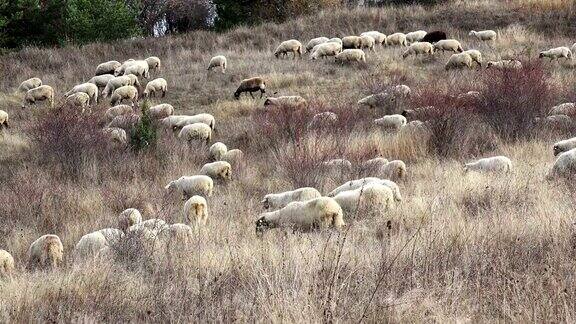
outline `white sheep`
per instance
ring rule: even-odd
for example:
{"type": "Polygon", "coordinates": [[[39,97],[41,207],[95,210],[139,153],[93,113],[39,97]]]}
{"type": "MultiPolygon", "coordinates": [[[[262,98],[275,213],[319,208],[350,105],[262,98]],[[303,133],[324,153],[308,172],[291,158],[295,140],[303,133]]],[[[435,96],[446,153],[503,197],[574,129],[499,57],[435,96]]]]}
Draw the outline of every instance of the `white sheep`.
{"type": "Polygon", "coordinates": [[[390,129],[396,131],[398,131],[407,124],[407,121],[405,117],[401,115],[396,114],[394,115],[388,115],[378,119],[375,119],[374,122],[377,125],[383,127],[381,128],[390,129]]]}
{"type": "Polygon", "coordinates": [[[150,71],[153,70],[160,70],[161,68],[161,61],[158,57],[154,56],[152,56],[145,59],[145,60],[147,63],[150,71]]]}
{"type": "Polygon", "coordinates": [[[492,30],[488,30],[476,31],[473,30],[469,32],[469,36],[473,36],[477,38],[478,40],[483,41],[495,41],[497,36],[496,32],[492,30]]]}
{"type": "Polygon", "coordinates": [[[69,95],[66,99],[67,102],[72,105],[76,107],[82,108],[82,112],[84,112],[86,107],[88,107],[90,102],[90,96],[87,94],[83,92],[76,92],[76,93],[69,95]]]}
{"type": "Polygon", "coordinates": [[[362,41],[360,37],[358,36],[347,36],[342,38],[342,44],[341,44],[343,49],[360,49],[362,45],[362,41]]]}
{"type": "Polygon", "coordinates": [[[398,45],[399,46],[408,46],[408,41],[407,43],[406,35],[403,33],[396,33],[389,35],[386,37],[385,44],[388,46],[398,45]]]}
{"type": "Polygon", "coordinates": [[[183,200],[187,200],[194,195],[199,195],[204,197],[208,197],[212,196],[214,185],[212,178],[208,176],[204,175],[197,175],[193,176],[183,176],[176,180],[170,182],[164,187],[167,191],[171,192],[176,190],[182,193],[183,200]]]}
{"type": "Polygon", "coordinates": [[[329,169],[333,169],[343,171],[348,171],[352,169],[352,164],[349,160],[340,158],[336,158],[338,159],[333,159],[326,161],[322,162],[322,166],[329,169]]]}
{"type": "Polygon", "coordinates": [[[407,168],[405,162],[398,160],[394,160],[387,163],[381,170],[381,174],[382,178],[388,179],[396,181],[397,180],[401,180],[405,178],[407,174],[407,168]]]}
{"type": "Polygon", "coordinates": [[[14,274],[15,264],[14,259],[10,253],[8,251],[0,249],[0,279],[4,278],[8,279],[12,278],[13,272],[14,274]]]}
{"type": "Polygon", "coordinates": [[[48,268],[53,268],[59,267],[63,260],[64,251],[62,242],[57,235],[49,234],[40,237],[31,244],[28,250],[28,269],[34,269],[39,268],[43,269],[48,268]]]}
{"type": "Polygon", "coordinates": [[[210,148],[209,149],[209,154],[210,158],[212,161],[216,161],[221,160],[222,157],[228,150],[227,146],[223,143],[219,142],[215,142],[217,143],[212,144],[210,148]]]}
{"type": "Polygon", "coordinates": [[[82,236],[74,248],[74,258],[76,261],[80,261],[98,256],[100,251],[105,248],[108,248],[120,241],[124,234],[123,230],[111,228],[108,228],[100,230],[82,236]]]}
{"type": "Polygon", "coordinates": [[[0,110],[0,129],[1,131],[4,127],[9,128],[9,114],[5,111],[4,110],[0,110]]]}
{"type": "Polygon", "coordinates": [[[126,131],[124,129],[116,127],[106,127],[103,129],[103,133],[108,137],[110,141],[120,144],[122,146],[127,146],[128,144],[128,139],[126,131]]]}
{"type": "Polygon", "coordinates": [[[307,53],[311,52],[312,49],[318,45],[324,43],[328,42],[330,40],[326,37],[319,37],[311,39],[307,44],[305,49],[307,53]]]}
{"type": "Polygon", "coordinates": [[[278,193],[266,194],[261,202],[264,209],[274,210],[282,208],[288,204],[294,201],[305,201],[321,197],[322,195],[317,189],[310,187],[304,187],[289,191],[278,193]]]}
{"type": "Polygon", "coordinates": [[[149,67],[148,63],[144,60],[130,60],[123,63],[120,67],[115,70],[114,75],[117,76],[122,75],[133,74],[140,77],[149,78],[149,67]]]}
{"type": "Polygon", "coordinates": [[[231,164],[225,161],[214,161],[216,162],[207,163],[203,165],[198,174],[210,176],[214,180],[218,180],[227,181],[232,180],[232,169],[231,164]]]}
{"type": "Polygon", "coordinates": [[[348,49],[344,50],[335,56],[335,61],[337,62],[341,62],[341,64],[344,64],[344,62],[366,62],[366,60],[365,53],[360,49],[348,49]]]}
{"type": "Polygon", "coordinates": [[[225,161],[229,163],[233,166],[237,165],[238,164],[242,161],[244,157],[244,153],[241,150],[237,149],[234,149],[227,151],[221,158],[222,161],[225,161]]]}
{"type": "Polygon", "coordinates": [[[551,109],[548,115],[550,116],[557,115],[567,115],[569,116],[576,115],[576,103],[562,103],[551,108],[551,109]]]}
{"type": "Polygon", "coordinates": [[[284,227],[302,231],[309,231],[317,229],[326,229],[332,227],[338,230],[345,226],[342,209],[334,199],[327,197],[320,197],[304,202],[295,201],[278,210],[261,214],[256,222],[256,233],[262,233],[270,228],[284,227]]]}
{"type": "Polygon", "coordinates": [[[211,141],[212,135],[212,129],[207,125],[203,123],[193,123],[183,127],[179,133],[177,137],[188,142],[195,140],[204,141],[207,145],[211,141]]]}
{"type": "Polygon", "coordinates": [[[370,36],[366,35],[362,35],[364,36],[360,36],[361,42],[360,50],[361,49],[367,48],[369,50],[375,51],[374,47],[376,42],[374,38],[370,36]]]}
{"type": "Polygon", "coordinates": [[[315,60],[319,58],[323,58],[329,56],[335,56],[341,52],[342,50],[342,45],[338,43],[334,42],[327,42],[322,44],[321,44],[316,47],[313,48],[312,53],[310,58],[311,60],[315,60]]]}
{"type": "Polygon", "coordinates": [[[434,54],[434,47],[431,43],[425,42],[416,42],[411,44],[408,48],[402,55],[404,59],[410,55],[414,55],[417,56],[420,54],[424,54],[422,55],[429,54],[434,54]]]}
{"type": "Polygon", "coordinates": [[[487,172],[504,173],[508,173],[512,171],[512,163],[510,159],[504,156],[496,156],[494,157],[484,158],[474,162],[466,163],[464,166],[464,172],[474,171],[479,172],[487,172]]]}
{"type": "Polygon", "coordinates": [[[346,217],[357,215],[361,215],[365,213],[379,213],[387,211],[394,206],[394,196],[392,190],[387,186],[376,183],[371,183],[361,188],[341,192],[333,197],[333,198],[341,207],[346,217]]]}
{"type": "Polygon", "coordinates": [[[214,68],[219,67],[221,68],[221,71],[224,75],[227,65],[227,61],[226,57],[222,55],[217,55],[219,56],[212,57],[209,63],[207,70],[209,71],[214,68]]]}
{"type": "Polygon", "coordinates": [[[129,85],[139,87],[141,86],[139,82],[138,77],[132,74],[128,74],[130,75],[125,75],[116,77],[110,80],[107,84],[102,92],[102,96],[105,98],[109,96],[113,93],[115,89],[125,86],[129,85]]]}
{"type": "Polygon", "coordinates": [[[98,100],[98,88],[95,84],[89,82],[81,84],[75,86],[69,91],[64,94],[65,98],[75,93],[82,92],[83,92],[89,95],[90,99],[90,104],[97,104],[98,100]]]}
{"type": "Polygon", "coordinates": [[[140,121],[140,116],[132,113],[133,114],[127,114],[121,115],[114,117],[110,123],[105,127],[107,128],[120,128],[126,130],[130,130],[137,125],[140,121]]]}
{"type": "Polygon", "coordinates": [[[41,86],[28,90],[25,95],[23,101],[21,105],[22,108],[25,108],[26,104],[35,105],[37,101],[48,101],[50,107],[53,107],[54,103],[54,91],[52,87],[48,85],[41,85],[41,86]]]}
{"type": "Polygon", "coordinates": [[[380,32],[376,31],[367,31],[369,32],[364,32],[360,34],[361,38],[363,36],[369,36],[373,38],[378,45],[384,45],[384,44],[386,40],[386,35],[380,32]]]}
{"type": "Polygon", "coordinates": [[[18,91],[26,93],[29,90],[42,86],[42,80],[39,78],[35,77],[26,80],[21,83],[18,88],[18,91]]]}
{"type": "Polygon", "coordinates": [[[294,54],[293,59],[296,59],[297,54],[301,59],[302,55],[302,44],[297,40],[292,39],[292,40],[285,41],[280,44],[275,51],[274,54],[278,59],[281,54],[283,56],[287,56],[290,52],[294,54]]]}
{"type": "Polygon", "coordinates": [[[338,121],[338,117],[334,112],[326,111],[327,112],[318,113],[314,115],[311,121],[306,128],[311,129],[315,129],[323,127],[327,127],[333,125],[338,121]]]}
{"type": "Polygon", "coordinates": [[[417,30],[419,31],[410,32],[406,34],[406,40],[408,43],[409,44],[417,42],[419,42],[426,36],[427,32],[422,30],[417,30]]]}
{"type": "Polygon", "coordinates": [[[487,64],[487,68],[494,68],[502,70],[505,69],[520,69],[522,68],[522,64],[520,61],[516,60],[501,60],[497,61],[488,61],[487,64]]]}
{"type": "Polygon", "coordinates": [[[477,50],[467,50],[462,53],[464,53],[469,54],[472,59],[475,62],[480,66],[482,66],[483,59],[482,56],[481,52],[477,50]]]}
{"type": "Polygon", "coordinates": [[[122,104],[122,105],[113,106],[113,107],[107,109],[105,113],[105,117],[109,122],[117,116],[128,114],[132,114],[133,112],[133,107],[126,105],[122,104]]]}
{"type": "Polygon", "coordinates": [[[148,220],[138,223],[132,226],[127,229],[126,234],[133,235],[139,235],[148,240],[154,243],[157,243],[156,240],[161,232],[168,229],[169,225],[163,220],[159,219],[148,219],[148,220]]]}
{"type": "Polygon", "coordinates": [[[160,243],[164,244],[164,249],[159,249],[163,256],[166,250],[170,254],[176,252],[182,252],[186,253],[186,248],[192,241],[194,236],[193,231],[191,227],[185,224],[178,223],[176,224],[167,225],[163,230],[159,232],[158,238],[160,243]]]}
{"type": "Polygon", "coordinates": [[[434,46],[435,50],[441,50],[442,52],[446,51],[450,51],[458,53],[462,53],[463,49],[460,42],[458,40],[452,39],[444,39],[446,40],[441,40],[435,43],[434,42],[434,46]]]}
{"type": "Polygon", "coordinates": [[[108,74],[114,74],[115,70],[119,68],[122,64],[120,62],[116,61],[112,60],[114,61],[110,61],[99,64],[97,67],[94,75],[96,76],[108,74]]]}
{"type": "Polygon", "coordinates": [[[165,118],[160,121],[166,127],[172,129],[180,129],[185,126],[196,123],[203,123],[209,126],[213,130],[215,130],[215,118],[210,114],[204,113],[190,116],[184,115],[173,115],[165,118]]]}
{"type": "Polygon", "coordinates": [[[300,96],[281,96],[279,97],[269,97],[265,100],[264,105],[266,107],[272,106],[279,107],[283,107],[295,109],[302,108],[307,105],[307,101],[300,96]]]}
{"type": "Polygon", "coordinates": [[[458,69],[460,69],[466,67],[472,69],[473,60],[471,56],[469,54],[465,53],[460,53],[456,54],[452,54],[445,66],[445,70],[458,69]]]}
{"type": "Polygon", "coordinates": [[[553,150],[554,156],[556,156],[562,153],[573,149],[576,148],[576,137],[575,137],[557,142],[553,145],[553,150]]]}
{"type": "Polygon", "coordinates": [[[118,225],[119,229],[125,232],[126,232],[128,228],[141,222],[142,222],[142,216],[139,210],[135,208],[128,208],[119,214],[118,219],[118,225]]]}
{"type": "Polygon", "coordinates": [[[174,107],[173,106],[169,104],[163,103],[164,104],[160,104],[150,107],[148,111],[150,117],[154,119],[162,119],[167,117],[173,115],[174,111],[174,107]]]}
{"type": "Polygon", "coordinates": [[[349,181],[345,183],[328,193],[327,197],[333,197],[342,192],[362,188],[370,184],[378,184],[388,186],[392,190],[393,196],[395,201],[400,202],[403,200],[399,187],[395,182],[388,179],[382,179],[374,177],[366,177],[368,178],[363,178],[349,181]]]}
{"type": "Polygon", "coordinates": [[[549,50],[543,51],[539,53],[539,58],[546,58],[544,57],[550,58],[550,62],[551,61],[555,59],[558,60],[559,58],[572,59],[572,51],[567,47],[556,47],[558,48],[553,48],[549,50]]]}
{"type": "Polygon", "coordinates": [[[201,196],[196,195],[188,199],[184,205],[183,212],[183,218],[186,223],[192,225],[196,228],[207,225],[206,224],[209,213],[208,212],[208,206],[207,202],[205,198],[201,196]]]}
{"type": "Polygon", "coordinates": [[[558,177],[568,178],[572,178],[576,171],[576,148],[568,151],[564,152],[559,155],[554,163],[552,168],[547,175],[546,179],[551,180],[558,177]]]}
{"type": "Polygon", "coordinates": [[[91,83],[95,84],[98,88],[105,88],[109,81],[115,78],[116,77],[112,74],[101,74],[103,75],[98,75],[91,78],[88,82],[91,83]]]}
{"type": "Polygon", "coordinates": [[[343,41],[342,43],[342,39],[335,37],[337,38],[332,38],[328,40],[328,42],[332,42],[337,43],[341,45],[342,45],[343,41]]]}
{"type": "Polygon", "coordinates": [[[143,93],[143,95],[147,98],[152,95],[156,98],[157,93],[160,92],[162,93],[162,98],[165,97],[167,89],[167,82],[165,79],[161,78],[157,78],[147,83],[146,87],[143,93]]]}
{"type": "Polygon", "coordinates": [[[364,169],[375,170],[379,170],[385,166],[389,162],[388,159],[381,157],[378,157],[362,162],[361,167],[364,169]]]}
{"type": "Polygon", "coordinates": [[[134,106],[138,100],[138,90],[133,86],[122,86],[122,87],[115,89],[111,97],[111,105],[115,105],[125,100],[129,101],[133,104],[131,105],[134,106]]]}

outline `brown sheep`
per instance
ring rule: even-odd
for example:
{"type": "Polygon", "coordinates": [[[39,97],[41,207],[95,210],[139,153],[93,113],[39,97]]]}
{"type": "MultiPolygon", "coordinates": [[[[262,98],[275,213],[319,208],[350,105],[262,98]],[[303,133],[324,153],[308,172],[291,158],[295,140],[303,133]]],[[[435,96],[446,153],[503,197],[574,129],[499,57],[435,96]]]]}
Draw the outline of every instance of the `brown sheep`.
{"type": "Polygon", "coordinates": [[[242,80],[238,88],[234,94],[235,99],[239,99],[241,94],[244,92],[249,92],[252,98],[254,98],[253,93],[260,90],[261,94],[260,98],[262,98],[264,93],[266,93],[266,86],[265,82],[262,78],[258,77],[251,78],[242,80]]]}

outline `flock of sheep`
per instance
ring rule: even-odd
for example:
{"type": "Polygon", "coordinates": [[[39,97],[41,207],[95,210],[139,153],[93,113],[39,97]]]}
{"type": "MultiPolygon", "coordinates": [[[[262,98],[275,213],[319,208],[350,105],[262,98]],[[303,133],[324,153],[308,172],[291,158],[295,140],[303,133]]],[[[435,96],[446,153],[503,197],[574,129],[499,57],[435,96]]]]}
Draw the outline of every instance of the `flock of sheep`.
{"type": "MultiPolygon", "coordinates": [[[[380,157],[364,162],[362,166],[376,171],[379,177],[370,177],[348,181],[325,195],[314,188],[306,187],[284,192],[264,195],[261,205],[266,211],[257,218],[255,225],[258,233],[278,226],[304,231],[329,228],[339,229],[358,215],[382,213],[403,201],[398,182],[403,180],[407,173],[406,163],[399,160],[391,161],[380,157]]],[[[225,183],[233,180],[233,171],[243,159],[243,152],[238,149],[229,150],[224,143],[217,142],[208,147],[210,162],[203,165],[196,175],[184,176],[168,183],[164,190],[182,195],[182,223],[168,224],[160,219],[143,220],[140,211],[131,207],[118,215],[118,227],[103,229],[84,235],[74,247],[74,259],[82,260],[111,254],[114,244],[136,234],[152,244],[183,244],[192,238],[194,231],[206,226],[209,215],[208,197],[212,196],[215,184],[225,183]]],[[[147,82],[141,95],[141,79],[149,79],[151,71],[161,71],[161,60],[155,56],[144,60],[110,61],[97,66],[94,77],[64,93],[66,103],[85,110],[103,98],[110,98],[111,107],[104,113],[108,124],[103,130],[113,143],[128,145],[126,130],[130,130],[141,118],[133,109],[140,97],[165,96],[167,89],[166,79],[158,78],[147,82]],[[132,105],[122,104],[125,100],[132,105]]],[[[448,39],[443,31],[398,33],[387,36],[375,30],[356,36],[337,38],[318,37],[309,41],[304,49],[298,40],[283,41],[273,53],[278,58],[292,53],[295,59],[306,51],[312,60],[333,56],[337,62],[366,61],[365,49],[375,51],[375,46],[406,46],[402,58],[414,55],[433,55],[438,51],[455,52],[445,65],[446,69],[472,67],[473,62],[483,66],[482,55],[478,50],[464,50],[458,39],[448,39]]],[[[163,103],[149,108],[147,114],[169,130],[179,130],[178,137],[187,142],[196,141],[210,145],[216,125],[214,116],[204,113],[191,116],[174,114],[174,106],[163,103]]],[[[58,267],[63,262],[64,250],[60,237],[48,233],[32,243],[28,251],[28,265],[29,269],[58,267]]],[[[407,129],[427,131],[427,123],[414,118],[420,112],[434,107],[426,107],[418,110],[405,110],[401,115],[384,111],[384,116],[373,121],[376,125],[395,131],[407,129]]],[[[576,138],[555,143],[553,151],[558,157],[547,177],[568,176],[576,171],[576,138]]],[[[32,78],[21,83],[19,90],[24,93],[22,108],[43,100],[53,107],[55,96],[54,89],[37,78],[32,78]]],[[[495,156],[464,164],[464,171],[508,173],[512,171],[512,160],[503,156],[495,156]]],[[[380,103],[410,96],[411,90],[407,85],[395,85],[383,92],[358,100],[358,106],[376,108],[380,103]]],[[[270,109],[279,106],[297,109],[306,107],[307,101],[298,95],[265,99],[264,106],[270,109]]],[[[540,118],[539,122],[556,123],[576,114],[576,103],[565,103],[552,108],[548,117],[540,118]]],[[[266,92],[265,78],[255,77],[243,80],[233,95],[237,100],[242,93],[260,92],[261,99],[266,92]]],[[[327,111],[313,116],[308,127],[314,128],[334,123],[339,117],[334,113],[327,111]]],[[[0,250],[0,275],[9,277],[14,270],[14,259],[6,250],[0,250]]],[[[575,43],[572,48],[560,47],[541,52],[540,57],[572,59],[572,50],[576,50],[575,43]]],[[[513,60],[487,62],[487,68],[522,68],[521,62],[513,60]]],[[[219,68],[225,74],[228,60],[219,54],[210,60],[208,70],[219,68]]],[[[469,33],[480,41],[495,41],[499,34],[490,30],[469,33]]],[[[326,168],[351,168],[351,162],[344,159],[334,159],[321,163],[326,168]]],[[[8,114],[0,109],[0,128],[9,127],[8,114]]],[[[482,94],[472,91],[458,96],[459,100],[478,98],[482,94]]]]}

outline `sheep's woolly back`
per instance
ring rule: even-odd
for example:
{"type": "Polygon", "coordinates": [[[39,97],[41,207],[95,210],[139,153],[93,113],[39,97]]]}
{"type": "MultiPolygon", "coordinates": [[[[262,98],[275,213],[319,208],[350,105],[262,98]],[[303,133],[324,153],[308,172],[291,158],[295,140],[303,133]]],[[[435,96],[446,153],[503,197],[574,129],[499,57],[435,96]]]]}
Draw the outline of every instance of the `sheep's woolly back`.
{"type": "Polygon", "coordinates": [[[121,230],[125,231],[130,227],[139,223],[142,222],[142,216],[139,210],[134,208],[130,208],[125,210],[121,213],[120,214],[118,218],[118,226],[121,230]]]}
{"type": "Polygon", "coordinates": [[[48,234],[43,236],[42,236],[32,243],[28,251],[29,263],[28,267],[32,269],[40,267],[41,268],[54,268],[59,266],[63,259],[63,246],[59,237],[52,234],[48,234]]]}
{"type": "Polygon", "coordinates": [[[15,263],[13,258],[11,254],[5,250],[0,249],[0,279],[3,278],[10,278],[12,275],[14,271],[15,267],[15,263]]]}
{"type": "Polygon", "coordinates": [[[228,151],[227,146],[223,143],[219,142],[215,142],[209,149],[210,158],[214,161],[217,161],[221,159],[224,154],[228,151]]]}
{"type": "Polygon", "coordinates": [[[24,81],[19,85],[18,91],[22,92],[26,92],[31,89],[39,87],[43,84],[41,79],[34,77],[35,78],[31,78],[24,81]]]}

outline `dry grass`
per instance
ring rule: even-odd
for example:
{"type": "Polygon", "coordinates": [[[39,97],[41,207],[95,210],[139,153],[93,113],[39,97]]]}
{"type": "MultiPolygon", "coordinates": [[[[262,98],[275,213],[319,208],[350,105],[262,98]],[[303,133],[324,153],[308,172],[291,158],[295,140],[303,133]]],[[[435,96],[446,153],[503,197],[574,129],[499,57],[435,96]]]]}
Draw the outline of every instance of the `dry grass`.
{"type": "Polygon", "coordinates": [[[569,184],[545,182],[543,177],[553,162],[551,144],[573,133],[569,131],[532,129],[525,118],[540,114],[547,106],[575,99],[573,72],[554,63],[533,61],[537,51],[548,47],[572,44],[568,36],[574,34],[574,11],[571,2],[523,1],[465,1],[429,8],[413,7],[329,11],[277,25],[269,24],[219,34],[200,32],[180,36],[55,49],[29,48],[1,58],[0,108],[10,113],[13,127],[0,138],[0,247],[11,252],[17,261],[17,273],[11,281],[0,282],[0,322],[144,321],[148,322],[263,321],[286,322],[356,321],[379,322],[467,321],[564,322],[576,319],[576,266],[572,230],[575,190],[569,184]],[[104,102],[89,116],[78,116],[68,111],[47,112],[41,107],[22,111],[19,107],[21,96],[14,93],[20,80],[38,75],[60,95],[73,85],[87,79],[99,61],[156,55],[163,59],[163,70],[157,74],[169,80],[169,91],[164,101],[173,104],[179,113],[211,112],[217,119],[217,140],[245,151],[247,158],[229,185],[219,185],[210,201],[210,224],[178,258],[132,254],[137,241],[125,249],[118,245],[113,259],[74,265],[71,250],[82,235],[103,228],[116,226],[116,216],[127,207],[140,208],[146,218],[160,218],[172,223],[181,222],[182,201],[162,190],[169,180],[196,173],[207,159],[203,148],[185,146],[168,134],[162,134],[156,148],[138,153],[105,146],[96,131],[103,123],[104,102]],[[254,224],[263,194],[310,184],[325,193],[349,179],[375,174],[357,168],[336,174],[318,167],[323,159],[345,157],[356,163],[378,156],[407,161],[409,177],[400,184],[405,201],[382,217],[358,218],[342,233],[327,232],[300,234],[276,229],[257,239],[254,224]],[[467,48],[480,48],[487,60],[513,56],[527,63],[526,77],[478,71],[447,72],[442,68],[449,55],[402,60],[399,49],[380,49],[368,55],[368,64],[339,67],[332,60],[308,61],[276,60],[271,52],[281,39],[297,38],[303,41],[318,35],[339,36],[374,29],[385,31],[444,28],[467,48]],[[446,113],[458,108],[452,96],[471,89],[487,93],[481,104],[465,107],[472,117],[435,126],[430,139],[417,134],[390,134],[372,126],[372,117],[356,111],[357,99],[396,83],[408,84],[415,93],[406,108],[435,104],[446,113]],[[300,94],[312,102],[307,112],[263,111],[262,100],[234,100],[232,94],[240,80],[258,74],[268,80],[269,95],[300,94]],[[26,249],[33,240],[49,232],[62,237],[66,251],[65,266],[56,272],[25,272],[26,249]],[[461,164],[470,158],[500,154],[509,156],[516,164],[512,175],[497,177],[463,174],[461,164]],[[339,126],[310,132],[305,123],[313,113],[332,110],[342,116],[339,126]],[[498,28],[500,39],[492,48],[467,37],[468,29],[498,28]],[[205,72],[207,61],[216,53],[228,56],[229,68],[226,75],[205,72]]]}

